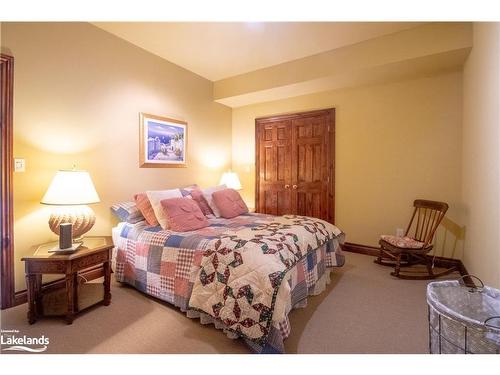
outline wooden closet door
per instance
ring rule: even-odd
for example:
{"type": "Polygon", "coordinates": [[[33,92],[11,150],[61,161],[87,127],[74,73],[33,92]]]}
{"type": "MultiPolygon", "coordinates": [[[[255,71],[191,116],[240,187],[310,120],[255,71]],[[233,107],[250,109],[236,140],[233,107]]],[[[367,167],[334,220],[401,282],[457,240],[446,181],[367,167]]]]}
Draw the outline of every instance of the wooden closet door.
{"type": "Polygon", "coordinates": [[[328,187],[329,183],[329,131],[329,117],[324,115],[305,117],[292,120],[292,167],[292,206],[295,207],[295,213],[299,215],[314,217],[326,220],[329,220],[328,212],[329,208],[328,199],[329,191],[328,187]]]}
{"type": "Polygon", "coordinates": [[[294,214],[315,217],[334,223],[334,109],[330,109],[256,119],[256,211],[273,215],[294,214]]]}
{"type": "Polygon", "coordinates": [[[291,137],[292,133],[291,120],[286,121],[266,122],[257,125],[257,151],[258,157],[257,161],[258,165],[258,203],[257,212],[265,213],[275,215],[281,215],[293,213],[291,191],[291,183],[292,157],[291,152],[292,142],[291,137]]]}

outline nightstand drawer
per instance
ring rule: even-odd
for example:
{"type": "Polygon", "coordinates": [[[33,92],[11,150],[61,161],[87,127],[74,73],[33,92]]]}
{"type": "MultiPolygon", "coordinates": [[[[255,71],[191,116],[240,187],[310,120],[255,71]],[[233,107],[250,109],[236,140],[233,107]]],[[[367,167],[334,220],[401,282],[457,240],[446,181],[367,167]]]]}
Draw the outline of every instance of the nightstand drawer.
{"type": "Polygon", "coordinates": [[[57,261],[40,261],[36,262],[32,262],[26,263],[26,273],[31,274],[65,274],[67,270],[67,266],[65,262],[57,261]]]}
{"type": "Polygon", "coordinates": [[[109,252],[102,252],[94,254],[78,259],[73,260],[72,265],[72,272],[74,272],[95,265],[110,261],[110,257],[109,252]]]}

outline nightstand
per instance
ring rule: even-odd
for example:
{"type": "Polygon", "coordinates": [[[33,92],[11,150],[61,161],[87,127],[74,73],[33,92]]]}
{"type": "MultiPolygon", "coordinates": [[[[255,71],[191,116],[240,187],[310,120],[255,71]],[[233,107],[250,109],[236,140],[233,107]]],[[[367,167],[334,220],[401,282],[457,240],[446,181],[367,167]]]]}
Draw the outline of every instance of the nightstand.
{"type": "Polygon", "coordinates": [[[58,246],[58,242],[45,243],[32,248],[33,255],[21,258],[25,263],[25,268],[29,307],[28,316],[29,323],[33,324],[42,315],[64,315],[68,324],[72,323],[76,313],[96,304],[110,305],[111,299],[110,287],[111,269],[111,252],[113,245],[111,237],[84,237],[82,246],[73,253],[67,255],[50,253],[47,251],[58,246]],[[79,288],[78,281],[78,275],[82,271],[101,264],[104,275],[104,280],[103,284],[88,283],[79,288]],[[42,274],[64,274],[65,289],[58,289],[50,291],[42,291],[42,274]],[[93,295],[101,294],[102,298],[94,299],[78,295],[86,290],[90,292],[93,288],[93,295]],[[45,310],[54,310],[49,314],[45,314],[45,310]],[[84,300],[85,304],[79,303],[79,299],[84,300]],[[63,304],[57,302],[63,300],[63,304]],[[100,292],[96,289],[100,287],[100,292]]]}

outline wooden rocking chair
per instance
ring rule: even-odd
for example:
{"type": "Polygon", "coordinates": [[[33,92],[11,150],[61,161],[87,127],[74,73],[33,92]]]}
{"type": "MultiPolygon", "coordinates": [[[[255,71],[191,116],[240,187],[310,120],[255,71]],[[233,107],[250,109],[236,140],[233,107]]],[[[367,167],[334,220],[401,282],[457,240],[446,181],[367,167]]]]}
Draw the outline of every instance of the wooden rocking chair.
{"type": "Polygon", "coordinates": [[[439,225],[448,209],[448,203],[417,199],[414,202],[414,211],[409,224],[406,230],[404,237],[399,237],[388,235],[382,235],[379,242],[380,246],[380,251],[379,256],[375,259],[375,263],[387,266],[395,267],[391,275],[402,279],[425,280],[433,279],[456,271],[456,267],[450,268],[438,273],[434,273],[432,257],[427,255],[433,248],[432,240],[439,225]],[[426,264],[427,274],[404,274],[400,273],[402,267],[409,267],[418,264],[426,264]]]}

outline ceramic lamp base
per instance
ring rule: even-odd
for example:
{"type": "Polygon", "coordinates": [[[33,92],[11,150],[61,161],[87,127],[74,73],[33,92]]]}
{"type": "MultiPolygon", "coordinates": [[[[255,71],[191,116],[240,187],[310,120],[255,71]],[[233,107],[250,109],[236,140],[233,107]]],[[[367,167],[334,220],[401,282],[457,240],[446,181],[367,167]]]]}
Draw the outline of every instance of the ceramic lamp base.
{"type": "Polygon", "coordinates": [[[73,242],[81,242],[83,234],[87,233],[93,226],[95,222],[95,213],[90,207],[83,205],[77,205],[73,206],[65,206],[57,207],[52,213],[49,219],[49,226],[52,232],[59,236],[59,225],[65,223],[72,223],[72,230],[73,242]]]}

